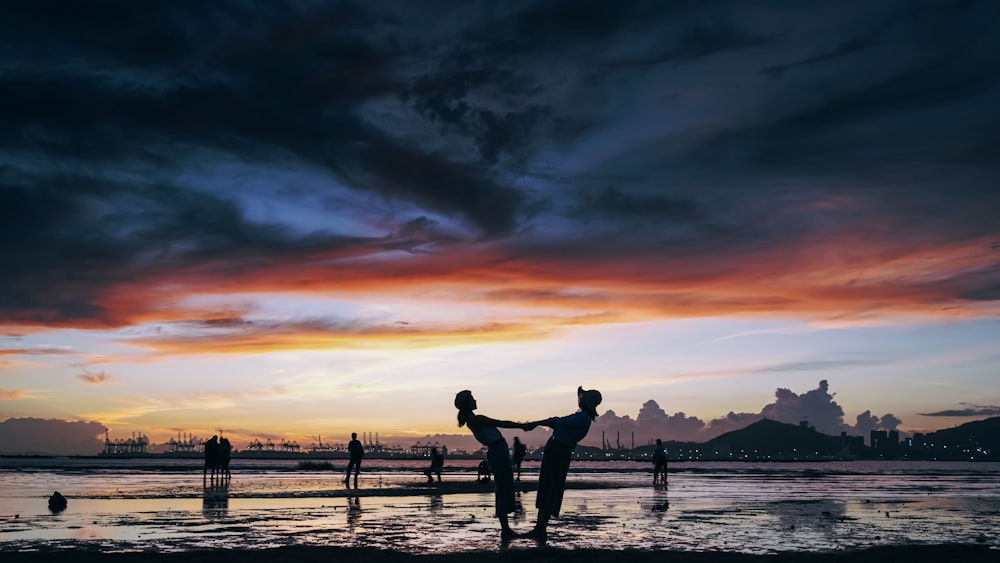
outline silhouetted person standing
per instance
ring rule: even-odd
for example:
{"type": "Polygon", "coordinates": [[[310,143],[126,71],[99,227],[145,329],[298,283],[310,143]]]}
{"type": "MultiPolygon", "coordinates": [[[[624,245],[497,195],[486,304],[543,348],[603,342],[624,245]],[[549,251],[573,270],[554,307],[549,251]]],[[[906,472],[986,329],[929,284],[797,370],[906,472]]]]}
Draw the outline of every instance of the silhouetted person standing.
{"type": "Polygon", "coordinates": [[[232,451],[232,447],[230,442],[227,438],[223,437],[219,439],[220,461],[219,465],[220,469],[220,479],[224,479],[227,481],[231,479],[230,464],[232,451]]]}
{"type": "Polygon", "coordinates": [[[217,475],[220,462],[221,451],[217,435],[213,435],[212,438],[205,442],[204,447],[204,457],[203,484],[210,479],[214,481],[217,475]]]}
{"type": "Polygon", "coordinates": [[[527,430],[527,425],[504,420],[499,420],[476,414],[477,403],[470,390],[463,390],[456,395],[454,403],[458,411],[458,426],[468,426],[477,440],[487,448],[487,463],[494,476],[493,482],[495,491],[495,513],[501,524],[501,540],[508,540],[518,535],[509,527],[508,514],[515,511],[515,496],[513,475],[508,446],[498,428],[516,428],[527,430]]]}
{"type": "Polygon", "coordinates": [[[553,428],[553,432],[545,446],[540,471],[536,501],[536,506],[539,510],[536,525],[527,535],[541,542],[547,541],[547,527],[550,517],[559,515],[572,452],[589,431],[591,423],[597,416],[596,407],[603,401],[600,392],[596,390],[588,390],[578,387],[578,405],[580,410],[573,414],[562,417],[555,417],[538,421],[532,424],[553,428]]]}
{"type": "Polygon", "coordinates": [[[653,455],[654,470],[653,473],[653,484],[656,485],[660,484],[661,482],[665,484],[667,479],[667,456],[663,445],[661,439],[657,438],[656,441],[656,448],[653,455]]]}
{"type": "Polygon", "coordinates": [[[348,445],[348,451],[350,457],[344,480],[345,485],[349,486],[352,467],[354,471],[354,487],[358,488],[358,478],[361,462],[364,455],[364,449],[362,444],[357,438],[357,433],[351,433],[351,440],[348,445]]]}
{"type": "Polygon", "coordinates": [[[424,472],[427,477],[428,482],[433,482],[432,474],[436,474],[438,482],[441,482],[441,473],[443,468],[444,458],[443,456],[436,447],[432,447],[430,453],[430,467],[424,472]]]}
{"type": "Polygon", "coordinates": [[[513,442],[512,464],[516,474],[515,481],[520,481],[521,465],[526,453],[526,446],[520,441],[518,437],[514,437],[513,442]]]}

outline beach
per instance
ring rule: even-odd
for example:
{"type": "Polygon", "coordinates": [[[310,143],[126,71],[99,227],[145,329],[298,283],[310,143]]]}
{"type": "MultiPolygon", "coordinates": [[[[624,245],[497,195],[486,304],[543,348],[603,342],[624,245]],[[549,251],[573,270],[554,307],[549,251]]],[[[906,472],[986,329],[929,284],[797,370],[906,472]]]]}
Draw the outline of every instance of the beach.
{"type": "MultiPolygon", "coordinates": [[[[287,460],[236,464],[231,482],[205,486],[197,464],[71,460],[3,464],[0,459],[0,550],[6,562],[45,556],[82,562],[97,557],[126,561],[169,560],[179,563],[237,558],[241,561],[327,560],[345,557],[376,561],[593,560],[626,558],[636,563],[669,556],[673,561],[789,561],[996,560],[1000,552],[1000,466],[983,463],[810,463],[786,464],[694,463],[672,464],[668,487],[653,487],[649,464],[625,462],[578,462],[569,478],[561,516],[551,523],[549,541],[544,547],[522,537],[502,544],[493,510],[492,484],[476,482],[473,461],[452,460],[441,483],[428,483],[421,473],[425,462],[372,461],[363,469],[359,488],[345,487],[339,471],[303,471],[287,460]],[[69,499],[67,509],[53,514],[44,503],[55,486],[69,499]]],[[[524,533],[534,524],[537,466],[528,465],[519,487],[517,511],[510,517],[513,528],[524,533]]]]}
{"type": "Polygon", "coordinates": [[[292,561],[299,563],[328,563],[332,561],[365,561],[371,563],[495,563],[523,562],[607,563],[611,561],[628,561],[632,563],[733,563],[756,562],[790,563],[803,562],[834,563],[883,563],[901,561],[912,563],[960,561],[964,563],[995,562],[1000,554],[996,549],[979,545],[924,545],[920,546],[882,546],[861,550],[841,552],[799,552],[763,555],[755,555],[726,552],[620,551],[586,549],[570,550],[551,548],[521,549],[504,549],[458,553],[418,555],[370,548],[304,547],[300,546],[258,550],[225,549],[172,553],[145,552],[108,554],[93,550],[53,551],[5,553],[4,560],[14,563],[47,563],[54,560],[64,563],[282,563],[292,561]]]}

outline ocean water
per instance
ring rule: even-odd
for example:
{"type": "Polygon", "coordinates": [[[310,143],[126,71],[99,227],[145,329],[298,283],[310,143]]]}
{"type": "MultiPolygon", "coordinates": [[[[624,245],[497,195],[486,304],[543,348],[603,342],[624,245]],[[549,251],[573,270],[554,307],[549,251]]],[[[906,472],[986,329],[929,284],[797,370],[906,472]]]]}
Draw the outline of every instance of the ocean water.
{"type": "MultiPolygon", "coordinates": [[[[233,460],[233,476],[227,486],[204,486],[199,460],[40,458],[0,458],[0,551],[87,549],[107,551],[181,551],[211,548],[268,548],[287,545],[364,546],[418,553],[536,548],[532,541],[520,538],[502,546],[493,507],[492,486],[476,482],[475,460],[447,460],[442,484],[428,484],[422,473],[427,461],[365,460],[358,488],[345,488],[340,471],[307,471],[294,460],[233,460]],[[56,490],[69,499],[66,511],[50,513],[46,499],[56,490]]],[[[667,487],[654,487],[649,462],[605,461],[574,462],[571,468],[561,516],[551,522],[549,545],[564,549],[587,548],[741,552],[759,554],[792,551],[832,551],[896,544],[977,543],[1000,549],[1000,464],[953,462],[861,462],[786,463],[672,462],[667,487]]],[[[526,531],[534,524],[537,462],[525,461],[518,510],[510,519],[515,530],[526,531]]],[[[344,460],[334,460],[335,467],[344,468],[344,460]]]]}

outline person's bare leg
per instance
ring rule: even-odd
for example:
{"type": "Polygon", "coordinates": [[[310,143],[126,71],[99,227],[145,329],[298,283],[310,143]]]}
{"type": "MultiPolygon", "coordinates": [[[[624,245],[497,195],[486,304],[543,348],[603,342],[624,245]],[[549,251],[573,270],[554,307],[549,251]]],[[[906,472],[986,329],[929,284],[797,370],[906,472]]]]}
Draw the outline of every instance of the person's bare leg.
{"type": "Polygon", "coordinates": [[[499,516],[501,527],[501,539],[506,540],[516,537],[517,533],[510,527],[508,517],[506,514],[499,516]]]}
{"type": "Polygon", "coordinates": [[[525,535],[538,541],[543,542],[547,541],[547,527],[549,519],[549,515],[547,509],[539,509],[539,511],[535,527],[525,535]]]}

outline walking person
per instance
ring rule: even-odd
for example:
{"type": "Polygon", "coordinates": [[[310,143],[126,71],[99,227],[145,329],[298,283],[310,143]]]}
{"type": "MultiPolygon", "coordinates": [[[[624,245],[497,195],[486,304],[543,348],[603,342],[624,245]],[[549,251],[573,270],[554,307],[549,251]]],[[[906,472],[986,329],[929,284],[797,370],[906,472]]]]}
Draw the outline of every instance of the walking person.
{"type": "Polygon", "coordinates": [[[547,528],[550,517],[559,515],[572,452],[589,431],[592,422],[597,416],[596,408],[602,401],[601,393],[596,390],[588,390],[578,387],[577,393],[579,410],[571,415],[541,420],[528,425],[548,426],[554,430],[545,446],[540,470],[536,500],[538,514],[535,527],[525,535],[541,542],[547,541],[547,528]]]}
{"type": "Polygon", "coordinates": [[[521,465],[526,453],[526,446],[520,441],[518,437],[514,437],[513,442],[512,463],[515,473],[516,471],[515,481],[519,482],[521,473],[521,465]]]}
{"type": "Polygon", "coordinates": [[[364,448],[362,444],[357,438],[357,433],[351,433],[351,440],[348,445],[348,451],[350,458],[347,467],[344,480],[343,481],[345,485],[350,486],[350,479],[352,468],[354,471],[354,487],[358,489],[358,477],[360,470],[361,462],[364,456],[364,448]]]}
{"type": "Polygon", "coordinates": [[[438,482],[441,482],[441,473],[443,468],[444,458],[442,454],[438,451],[437,447],[432,447],[430,451],[430,466],[424,473],[427,477],[429,483],[434,481],[431,474],[436,474],[438,482]]]}
{"type": "Polygon", "coordinates": [[[495,492],[495,513],[501,524],[501,540],[507,541],[518,535],[509,525],[508,514],[515,511],[515,495],[513,475],[508,445],[498,428],[516,428],[529,431],[533,426],[510,421],[494,419],[474,412],[478,405],[470,390],[463,390],[456,395],[454,403],[458,411],[457,419],[459,427],[468,426],[474,437],[483,445],[487,447],[487,463],[494,476],[493,481],[495,492]]]}

